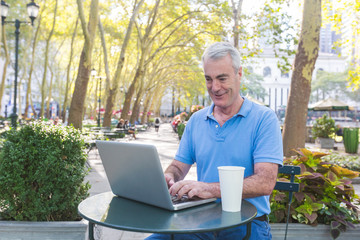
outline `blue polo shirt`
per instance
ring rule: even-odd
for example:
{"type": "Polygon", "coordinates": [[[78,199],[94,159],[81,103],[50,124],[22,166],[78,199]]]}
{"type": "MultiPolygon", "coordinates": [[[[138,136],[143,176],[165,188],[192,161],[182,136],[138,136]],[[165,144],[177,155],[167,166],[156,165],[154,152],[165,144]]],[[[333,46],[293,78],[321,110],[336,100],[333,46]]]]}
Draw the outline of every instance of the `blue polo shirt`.
{"type": "MultiPolygon", "coordinates": [[[[279,124],[276,115],[270,108],[256,104],[243,97],[244,101],[239,112],[230,119],[221,127],[213,115],[214,104],[199,111],[193,114],[187,124],[178,149],[175,159],[187,164],[192,164],[196,163],[198,181],[207,182],[219,182],[218,166],[232,165],[245,167],[245,178],[254,173],[254,164],[261,162],[270,162],[282,165],[283,159],[283,153],[282,138],[279,124]]],[[[254,198],[249,198],[248,201],[255,205],[258,211],[258,216],[270,213],[269,196],[262,196],[254,198]]]]}

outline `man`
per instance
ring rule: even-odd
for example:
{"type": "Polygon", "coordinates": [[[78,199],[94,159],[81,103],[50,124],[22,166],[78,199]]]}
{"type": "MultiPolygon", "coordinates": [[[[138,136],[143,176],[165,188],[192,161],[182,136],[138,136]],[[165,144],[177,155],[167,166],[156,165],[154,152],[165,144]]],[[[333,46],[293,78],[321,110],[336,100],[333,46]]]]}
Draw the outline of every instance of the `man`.
{"type": "MultiPolygon", "coordinates": [[[[270,212],[269,197],[275,185],[276,181],[278,166],[282,164],[283,155],[281,133],[276,115],[271,109],[256,104],[240,96],[240,86],[242,74],[242,69],[240,65],[240,54],[230,43],[218,42],[206,49],[202,59],[207,89],[213,103],[210,107],[205,108],[195,113],[188,122],[181,140],[175,159],[165,171],[165,177],[169,187],[170,194],[180,197],[185,194],[191,198],[196,196],[202,198],[221,197],[217,166],[232,165],[245,167],[245,176],[243,190],[243,198],[255,205],[258,212],[257,218],[252,222],[251,239],[271,239],[271,235],[267,217],[270,212]],[[198,181],[183,180],[193,163],[197,164],[198,181]]],[[[177,235],[174,239],[242,239],[246,233],[246,225],[234,228],[216,232],[193,234],[177,235]]],[[[154,234],[148,239],[169,239],[168,235],[154,234]]]]}

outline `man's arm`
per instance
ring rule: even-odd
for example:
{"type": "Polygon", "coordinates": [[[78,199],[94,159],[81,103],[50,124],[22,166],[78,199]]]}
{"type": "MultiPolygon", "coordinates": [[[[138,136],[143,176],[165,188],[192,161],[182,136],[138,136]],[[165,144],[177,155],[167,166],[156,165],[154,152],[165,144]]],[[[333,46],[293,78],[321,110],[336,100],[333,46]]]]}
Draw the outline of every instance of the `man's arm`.
{"type": "Polygon", "coordinates": [[[244,179],[243,192],[243,199],[256,197],[266,195],[270,195],[272,192],[276,183],[278,171],[278,164],[272,163],[263,162],[261,163],[256,163],[254,166],[254,174],[244,179]]]}
{"type": "MultiPolygon", "coordinates": [[[[274,163],[256,163],[254,166],[254,174],[244,179],[243,192],[243,198],[249,198],[261,196],[266,195],[270,195],[274,187],[276,182],[278,169],[278,165],[274,163]]],[[[218,183],[208,183],[186,180],[182,181],[175,181],[175,183],[171,185],[170,192],[173,195],[178,194],[179,198],[186,194],[191,198],[196,196],[202,198],[210,198],[214,197],[219,198],[221,197],[220,184],[218,183]]],[[[179,179],[182,180],[183,178],[179,179]]]]}

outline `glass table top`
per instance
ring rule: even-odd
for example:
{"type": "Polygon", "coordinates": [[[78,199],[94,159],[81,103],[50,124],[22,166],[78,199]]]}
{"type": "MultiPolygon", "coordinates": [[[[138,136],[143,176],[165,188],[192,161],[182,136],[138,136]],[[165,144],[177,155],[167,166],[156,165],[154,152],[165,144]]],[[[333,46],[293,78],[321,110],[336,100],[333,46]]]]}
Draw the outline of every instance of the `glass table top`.
{"type": "Polygon", "coordinates": [[[237,226],[248,223],[254,219],[257,213],[256,207],[243,199],[241,212],[222,212],[221,203],[214,202],[178,211],[171,211],[138,202],[115,196],[112,192],[105,192],[86,199],[79,204],[78,209],[79,214],[85,219],[100,225],[117,229],[140,232],[165,233],[187,233],[196,232],[215,231],[237,226]]]}

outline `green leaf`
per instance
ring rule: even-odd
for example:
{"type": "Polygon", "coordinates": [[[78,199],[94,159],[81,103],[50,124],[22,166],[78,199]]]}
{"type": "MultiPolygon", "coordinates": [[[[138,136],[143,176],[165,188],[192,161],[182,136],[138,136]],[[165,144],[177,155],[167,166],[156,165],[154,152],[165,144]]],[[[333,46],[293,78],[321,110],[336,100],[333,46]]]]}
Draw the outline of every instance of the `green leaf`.
{"type": "Polygon", "coordinates": [[[341,232],[340,231],[339,229],[331,229],[331,235],[333,239],[335,239],[339,237],[341,232]]]}
{"type": "Polygon", "coordinates": [[[318,216],[317,213],[314,212],[310,214],[306,213],[304,215],[309,219],[310,223],[312,223],[316,220],[318,216]]]}

